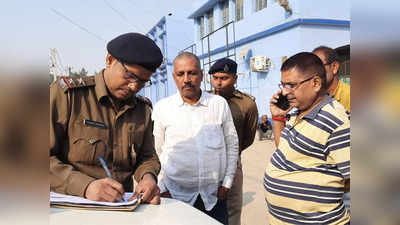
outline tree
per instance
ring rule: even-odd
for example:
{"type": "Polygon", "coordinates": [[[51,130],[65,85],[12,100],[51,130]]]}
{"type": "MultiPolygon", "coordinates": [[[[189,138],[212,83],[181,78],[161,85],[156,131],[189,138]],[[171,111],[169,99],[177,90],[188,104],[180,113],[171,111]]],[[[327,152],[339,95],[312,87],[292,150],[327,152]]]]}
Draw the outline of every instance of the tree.
{"type": "Polygon", "coordinates": [[[73,68],[69,67],[69,76],[74,77],[83,77],[88,75],[88,71],[84,68],[80,68],[82,69],[78,72],[72,71],[72,69],[73,68]]]}

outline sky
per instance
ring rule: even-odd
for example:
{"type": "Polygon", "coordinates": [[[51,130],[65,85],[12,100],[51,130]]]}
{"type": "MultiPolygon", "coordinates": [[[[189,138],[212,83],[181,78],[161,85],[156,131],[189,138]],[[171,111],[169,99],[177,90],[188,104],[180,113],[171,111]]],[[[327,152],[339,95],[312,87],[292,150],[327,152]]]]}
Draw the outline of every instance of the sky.
{"type": "MultiPolygon", "coordinates": [[[[162,17],[172,12],[171,19],[178,20],[188,20],[187,17],[193,12],[194,6],[203,0],[192,1],[178,0],[148,0],[144,1],[134,0],[84,0],[52,1],[48,0],[38,1],[26,1],[16,0],[3,3],[2,8],[2,13],[5,19],[0,21],[1,29],[0,41],[2,48],[0,55],[1,64],[12,71],[16,67],[34,66],[45,63],[49,65],[50,48],[56,48],[60,57],[60,62],[65,68],[70,67],[76,71],[84,67],[90,73],[101,70],[104,66],[106,51],[106,43],[118,35],[129,32],[147,33],[162,17]]],[[[194,34],[186,30],[184,36],[190,36],[194,34]]],[[[173,46],[173,40],[169,40],[173,46]]]]}
{"type": "MultiPolygon", "coordinates": [[[[180,20],[188,20],[187,18],[193,11],[207,0],[147,0],[143,1],[137,0],[47,0],[31,1],[13,0],[15,1],[2,1],[0,25],[0,42],[1,46],[0,57],[0,71],[7,71],[30,70],[39,66],[48,68],[51,48],[56,48],[60,56],[60,62],[65,68],[70,67],[76,71],[85,68],[91,73],[101,70],[104,66],[106,51],[106,43],[113,38],[123,33],[130,32],[136,32],[147,33],[162,17],[172,13],[171,19],[180,20]]],[[[362,0],[352,1],[352,43],[358,43],[371,42],[378,45],[385,44],[384,39],[398,42],[399,29],[392,29],[397,26],[399,15],[396,10],[400,4],[396,1],[392,0],[390,6],[374,1],[372,6],[366,6],[362,0]]],[[[193,31],[182,31],[182,35],[189,37],[193,35],[193,31]]],[[[169,40],[169,45],[180,45],[173,40],[169,40]]]]}

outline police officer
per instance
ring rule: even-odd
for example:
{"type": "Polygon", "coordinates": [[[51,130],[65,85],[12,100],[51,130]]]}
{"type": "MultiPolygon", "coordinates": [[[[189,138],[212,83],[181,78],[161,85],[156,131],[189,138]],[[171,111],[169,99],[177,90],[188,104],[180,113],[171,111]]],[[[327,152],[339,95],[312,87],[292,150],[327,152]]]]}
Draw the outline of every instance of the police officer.
{"type": "Polygon", "coordinates": [[[159,192],[156,179],[160,169],[160,163],[155,151],[152,133],[151,108],[146,100],[135,94],[144,87],[151,84],[150,78],[152,74],[161,63],[163,58],[161,51],[153,41],[144,35],[136,33],[126,33],[110,41],[107,45],[106,68],[96,75],[77,79],[66,77],[60,78],[50,86],[50,190],[60,193],[84,197],[91,200],[115,202],[121,200],[125,191],[133,191],[133,177],[138,183],[135,189],[135,197],[142,193],[142,201],[158,205],[160,201],[159,192]],[[111,172],[111,177],[107,175],[99,160],[100,155],[106,162],[107,166],[111,172]]]}
{"type": "Polygon", "coordinates": [[[251,145],[253,143],[257,127],[258,116],[258,112],[254,97],[235,89],[235,85],[237,80],[237,63],[228,58],[222,58],[217,61],[210,67],[209,74],[212,75],[211,83],[214,88],[214,90],[210,92],[216,94],[223,96],[228,102],[232,115],[239,140],[239,157],[237,169],[232,187],[228,193],[227,201],[228,207],[229,225],[235,225],[240,224],[241,219],[242,203],[243,176],[240,156],[241,152],[251,145]]]}

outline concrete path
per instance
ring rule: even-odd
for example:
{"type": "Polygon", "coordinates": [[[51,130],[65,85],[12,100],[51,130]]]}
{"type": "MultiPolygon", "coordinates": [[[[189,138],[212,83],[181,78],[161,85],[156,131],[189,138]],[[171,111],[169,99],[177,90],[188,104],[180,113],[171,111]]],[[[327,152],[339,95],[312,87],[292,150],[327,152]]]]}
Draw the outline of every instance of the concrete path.
{"type": "Polygon", "coordinates": [[[242,225],[266,225],[268,224],[266,203],[264,195],[263,178],[265,169],[270,158],[275,149],[275,146],[272,140],[258,141],[257,136],[256,139],[252,145],[242,153],[242,164],[244,177],[243,186],[243,200],[242,221],[242,225]]]}

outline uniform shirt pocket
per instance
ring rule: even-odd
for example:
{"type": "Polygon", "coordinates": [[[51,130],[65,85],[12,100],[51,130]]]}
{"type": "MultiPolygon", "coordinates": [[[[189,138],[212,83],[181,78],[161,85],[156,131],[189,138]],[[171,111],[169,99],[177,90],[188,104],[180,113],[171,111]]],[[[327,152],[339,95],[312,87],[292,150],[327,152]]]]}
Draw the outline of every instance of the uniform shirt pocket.
{"type": "Polygon", "coordinates": [[[100,128],[87,126],[79,124],[76,124],[70,132],[70,143],[68,156],[68,160],[72,163],[79,163],[83,164],[92,165],[98,164],[98,156],[106,157],[108,134],[108,129],[104,129],[100,128]]]}
{"type": "Polygon", "coordinates": [[[202,139],[205,146],[212,149],[223,149],[225,141],[224,142],[224,137],[222,127],[220,124],[208,124],[203,127],[201,133],[202,135],[202,139]]]}
{"type": "Polygon", "coordinates": [[[80,137],[74,138],[68,155],[68,158],[70,162],[76,162],[91,165],[97,164],[98,157],[100,156],[105,157],[106,151],[106,144],[104,140],[104,138],[98,136],[94,136],[86,137],[88,136],[84,137],[80,137]]]}

